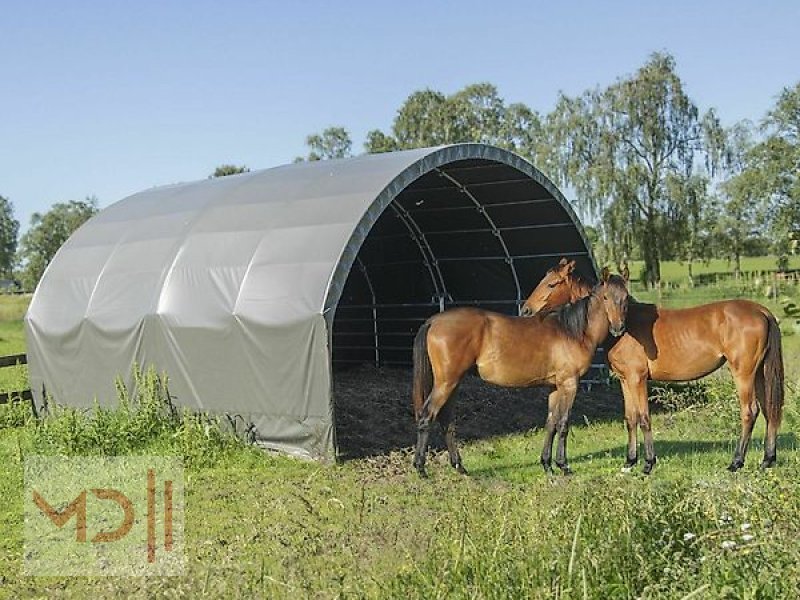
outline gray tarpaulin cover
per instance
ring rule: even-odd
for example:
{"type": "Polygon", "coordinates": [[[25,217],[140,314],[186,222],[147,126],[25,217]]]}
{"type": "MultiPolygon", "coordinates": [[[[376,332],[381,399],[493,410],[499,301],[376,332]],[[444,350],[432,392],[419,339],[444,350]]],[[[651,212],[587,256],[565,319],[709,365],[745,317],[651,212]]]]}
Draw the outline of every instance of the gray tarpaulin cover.
{"type": "MultiPolygon", "coordinates": [[[[115,404],[115,377],[131,383],[133,365],[153,365],[170,376],[170,390],[177,404],[225,416],[267,446],[311,457],[331,457],[335,454],[330,343],[333,314],[361,245],[390,202],[423,175],[460,160],[495,161],[535,179],[564,201],[545,179],[526,162],[509,152],[477,143],[311,163],[295,164],[234,176],[150,189],[133,195],[101,211],[70,238],[51,263],[37,289],[26,317],[31,384],[38,408],[44,404],[43,389],[55,402],[83,407],[115,404]]],[[[585,254],[583,235],[578,248],[585,254]]],[[[564,205],[572,222],[575,215],[564,205]]]]}

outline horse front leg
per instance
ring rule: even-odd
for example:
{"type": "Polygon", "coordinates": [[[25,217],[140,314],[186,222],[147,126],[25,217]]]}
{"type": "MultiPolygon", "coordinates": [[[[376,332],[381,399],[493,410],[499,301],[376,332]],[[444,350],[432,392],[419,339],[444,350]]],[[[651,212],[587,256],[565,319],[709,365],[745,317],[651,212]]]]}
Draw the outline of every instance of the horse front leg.
{"type": "Polygon", "coordinates": [[[557,409],[559,404],[559,391],[557,387],[548,395],[548,414],[545,425],[545,432],[543,448],[540,461],[546,474],[553,474],[552,463],[552,445],[558,423],[557,409]]]}
{"type": "Polygon", "coordinates": [[[639,424],[639,415],[634,391],[628,379],[622,379],[622,390],[624,403],[625,419],[628,436],[627,451],[626,461],[622,469],[624,472],[628,472],[638,463],[638,442],[637,435],[639,424]]]}
{"type": "Polygon", "coordinates": [[[568,464],[567,457],[567,444],[569,429],[569,418],[576,394],[579,380],[576,378],[564,382],[560,385],[561,391],[560,397],[559,416],[557,424],[558,432],[558,444],[555,462],[564,475],[570,475],[572,472],[568,464]]]}

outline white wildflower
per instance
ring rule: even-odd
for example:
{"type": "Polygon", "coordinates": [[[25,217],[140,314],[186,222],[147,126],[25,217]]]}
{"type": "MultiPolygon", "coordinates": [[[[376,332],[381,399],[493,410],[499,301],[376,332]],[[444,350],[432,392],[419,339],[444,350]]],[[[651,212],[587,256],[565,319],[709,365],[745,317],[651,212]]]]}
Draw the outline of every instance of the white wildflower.
{"type": "Polygon", "coordinates": [[[685,541],[689,541],[695,538],[696,536],[694,533],[688,532],[684,534],[683,539],[685,541]]]}
{"type": "Polygon", "coordinates": [[[727,550],[732,549],[736,547],[736,542],[728,540],[721,542],[721,548],[725,550],[727,550]]]}
{"type": "Polygon", "coordinates": [[[743,534],[741,537],[744,542],[748,542],[753,540],[755,536],[754,536],[750,534],[743,534]]]}
{"type": "Polygon", "coordinates": [[[741,525],[741,529],[742,531],[746,531],[750,529],[751,528],[751,524],[749,523],[742,523],[741,525]]]}

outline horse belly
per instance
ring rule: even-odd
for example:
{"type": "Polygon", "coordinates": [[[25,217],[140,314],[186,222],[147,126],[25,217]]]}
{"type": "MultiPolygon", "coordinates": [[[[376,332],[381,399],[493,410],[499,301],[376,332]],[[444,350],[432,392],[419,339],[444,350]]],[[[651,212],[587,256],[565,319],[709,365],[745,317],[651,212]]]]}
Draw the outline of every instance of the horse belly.
{"type": "Polygon", "coordinates": [[[547,374],[540,372],[539,365],[533,364],[529,361],[520,360],[514,357],[506,356],[497,356],[478,361],[477,367],[480,377],[487,382],[506,387],[525,387],[547,382],[547,374]]]}
{"type": "Polygon", "coordinates": [[[725,358],[717,351],[709,348],[700,350],[695,349],[688,349],[684,352],[677,350],[661,356],[654,360],[649,360],[649,375],[651,379],[665,381],[688,381],[700,378],[716,370],[725,362],[725,358]]]}

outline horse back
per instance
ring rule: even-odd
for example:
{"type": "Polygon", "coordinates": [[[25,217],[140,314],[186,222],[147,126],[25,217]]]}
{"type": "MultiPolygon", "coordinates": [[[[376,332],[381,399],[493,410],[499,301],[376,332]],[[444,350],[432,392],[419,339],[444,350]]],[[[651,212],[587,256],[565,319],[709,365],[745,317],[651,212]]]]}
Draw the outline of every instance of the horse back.
{"type": "Polygon", "coordinates": [[[762,348],[767,334],[767,322],[765,318],[771,314],[766,308],[752,301],[739,299],[709,303],[693,307],[672,309],[648,304],[631,304],[626,322],[629,340],[624,339],[609,352],[609,359],[632,369],[639,368],[646,371],[650,379],[682,381],[701,377],[715,370],[725,362],[750,351],[749,347],[762,348]]]}

